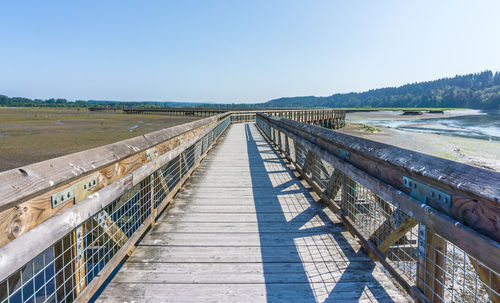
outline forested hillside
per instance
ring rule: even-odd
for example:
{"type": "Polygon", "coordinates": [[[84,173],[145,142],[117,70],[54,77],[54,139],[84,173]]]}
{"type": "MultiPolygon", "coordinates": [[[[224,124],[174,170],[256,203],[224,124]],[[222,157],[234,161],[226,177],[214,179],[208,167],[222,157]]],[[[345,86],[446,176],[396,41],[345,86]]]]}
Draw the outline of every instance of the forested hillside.
{"type": "Polygon", "coordinates": [[[285,97],[258,104],[224,104],[158,101],[131,102],[121,101],[99,101],[91,100],[70,102],[64,99],[33,100],[28,98],[0,96],[0,106],[38,106],[61,107],[92,107],[97,106],[118,108],[127,107],[187,107],[191,106],[202,107],[271,107],[275,108],[290,107],[341,107],[345,108],[362,107],[404,107],[467,108],[488,109],[500,107],[500,72],[485,71],[480,73],[457,76],[432,81],[409,84],[398,87],[375,89],[360,93],[335,94],[327,97],[306,96],[302,97],[285,97]]]}
{"type": "Polygon", "coordinates": [[[458,76],[431,81],[409,84],[398,87],[375,89],[360,93],[335,94],[327,97],[316,97],[312,96],[298,97],[288,97],[276,99],[264,103],[265,106],[272,107],[392,107],[448,107],[484,109],[500,107],[500,71],[493,74],[490,70],[479,73],[458,76]]]}

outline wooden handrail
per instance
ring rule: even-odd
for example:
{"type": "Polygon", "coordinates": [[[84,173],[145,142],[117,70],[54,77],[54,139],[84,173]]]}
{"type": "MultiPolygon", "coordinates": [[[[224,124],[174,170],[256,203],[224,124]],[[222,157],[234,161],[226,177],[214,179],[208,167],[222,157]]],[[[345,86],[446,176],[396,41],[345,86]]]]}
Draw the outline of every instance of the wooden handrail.
{"type": "Polygon", "coordinates": [[[293,165],[330,209],[337,213],[350,232],[360,239],[362,246],[387,269],[390,274],[418,301],[442,301],[445,287],[446,272],[450,257],[455,267],[454,247],[451,257],[446,249],[449,242],[469,256],[472,269],[467,275],[483,282],[492,302],[500,302],[498,291],[500,284],[500,236],[498,229],[500,218],[500,173],[494,172],[404,149],[348,135],[283,118],[257,113],[257,125],[267,137],[293,165]],[[414,235],[418,223],[418,253],[409,259],[416,263],[416,281],[408,281],[398,270],[386,260],[388,249],[394,245],[399,250],[397,242],[407,234],[414,235]],[[374,209],[369,218],[362,214],[364,224],[357,224],[357,202],[374,209]],[[326,185],[318,183],[315,179],[327,172],[321,161],[326,161],[334,171],[334,175],[326,174],[326,185]],[[368,192],[362,194],[361,203],[357,199],[356,187],[368,192]],[[333,200],[342,186],[342,198],[338,201],[333,200]],[[296,158],[297,148],[302,149],[300,158],[296,158]],[[366,229],[367,224],[377,229],[366,229]],[[320,161],[312,165],[311,161],[320,161]]]}
{"type": "MultiPolygon", "coordinates": [[[[54,249],[54,257],[64,255],[65,263],[69,260],[74,280],[67,280],[80,301],[88,300],[122,259],[128,254],[140,237],[154,221],[156,217],[168,204],[231,121],[232,116],[245,115],[244,122],[250,118],[254,120],[257,112],[244,112],[226,113],[85,151],[29,165],[0,174],[0,190],[5,192],[5,197],[0,203],[0,228],[7,232],[0,234],[0,284],[12,274],[22,272],[25,265],[30,264],[47,249],[54,249]],[[99,277],[87,281],[84,239],[92,239],[88,226],[97,223],[99,229],[96,233],[114,243],[119,247],[105,267],[99,273],[99,277]],[[122,213],[114,208],[121,207],[123,202],[129,209],[138,205],[146,212],[141,219],[129,217],[125,218],[111,217],[122,213]],[[135,220],[133,224],[140,224],[139,229],[128,231],[122,221],[135,220]],[[56,248],[61,241],[68,241],[71,250],[56,248]],[[138,196],[148,193],[147,197],[136,200],[127,198],[130,193],[138,196]],[[166,172],[176,181],[169,185],[163,176],[166,172]],[[54,203],[59,198],[66,198],[63,204],[54,203]],[[174,171],[165,171],[175,161],[174,171]],[[155,195],[162,192],[163,196],[158,201],[155,195]]],[[[332,111],[321,117],[315,109],[307,119],[312,123],[327,118],[342,119],[342,112],[332,111]]],[[[291,111],[270,112],[270,114],[291,116],[291,111]]],[[[303,112],[297,112],[296,118],[306,118],[303,112]]]]}
{"type": "Polygon", "coordinates": [[[404,177],[409,177],[443,190],[452,195],[451,208],[430,201],[429,205],[459,222],[479,232],[496,241],[500,241],[500,173],[409,150],[353,136],[283,118],[263,115],[257,115],[276,126],[310,142],[334,156],[404,193],[408,194],[412,191],[404,184],[404,177]]]}

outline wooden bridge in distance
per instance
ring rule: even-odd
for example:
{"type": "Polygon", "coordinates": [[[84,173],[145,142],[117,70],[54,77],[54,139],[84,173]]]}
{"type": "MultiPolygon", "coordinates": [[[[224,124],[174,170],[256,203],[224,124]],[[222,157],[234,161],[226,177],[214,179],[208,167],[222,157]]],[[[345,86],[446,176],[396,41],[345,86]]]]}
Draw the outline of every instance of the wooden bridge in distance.
{"type": "Polygon", "coordinates": [[[407,302],[499,302],[500,273],[500,174],[454,162],[334,132],[345,124],[345,112],[336,110],[292,110],[261,112],[229,112],[109,145],[0,173],[0,225],[0,302],[70,302],[74,301],[121,302],[237,301],[302,302],[407,302]]]}

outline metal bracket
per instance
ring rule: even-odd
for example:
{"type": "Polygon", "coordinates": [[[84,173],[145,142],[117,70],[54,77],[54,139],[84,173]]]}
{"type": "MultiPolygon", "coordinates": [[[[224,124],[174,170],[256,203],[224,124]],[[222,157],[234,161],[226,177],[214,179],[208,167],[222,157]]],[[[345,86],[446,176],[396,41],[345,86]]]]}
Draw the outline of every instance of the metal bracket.
{"type": "Polygon", "coordinates": [[[89,190],[97,185],[97,176],[92,176],[83,181],[79,183],[69,187],[51,196],[51,200],[52,208],[55,208],[61,205],[70,201],[74,201],[75,202],[81,200],[85,198],[90,194],[89,190]]]}
{"type": "Polygon", "coordinates": [[[82,260],[83,256],[83,250],[84,252],[83,245],[83,228],[80,224],[80,226],[76,228],[75,234],[76,246],[76,259],[79,263],[82,260]]]}
{"type": "Polygon", "coordinates": [[[449,208],[451,208],[451,196],[428,185],[421,183],[410,178],[403,176],[403,183],[406,187],[411,189],[410,196],[418,200],[423,203],[428,204],[433,201],[431,204],[442,206],[449,208]]]}
{"type": "Polygon", "coordinates": [[[181,135],[177,137],[177,140],[179,144],[182,144],[183,143],[183,139],[184,135],[181,135]]]}
{"type": "Polygon", "coordinates": [[[157,150],[156,148],[152,148],[147,150],[146,151],[146,159],[150,161],[151,161],[157,158],[158,154],[157,150]]]}
{"type": "Polygon", "coordinates": [[[418,250],[419,256],[423,259],[425,259],[426,249],[426,242],[427,238],[426,227],[424,224],[419,224],[418,229],[418,250]]]}

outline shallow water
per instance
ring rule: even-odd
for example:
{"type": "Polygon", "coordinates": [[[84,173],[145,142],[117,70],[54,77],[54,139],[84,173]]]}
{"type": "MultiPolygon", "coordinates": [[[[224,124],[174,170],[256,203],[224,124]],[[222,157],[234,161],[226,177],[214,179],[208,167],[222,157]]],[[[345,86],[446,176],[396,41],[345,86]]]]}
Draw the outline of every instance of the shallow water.
{"type": "Polygon", "coordinates": [[[500,110],[490,110],[488,111],[482,111],[480,115],[473,115],[443,118],[438,117],[429,119],[403,120],[377,120],[355,121],[372,125],[379,125],[394,128],[413,131],[434,133],[453,136],[465,137],[496,141],[500,141],[500,110]]]}

